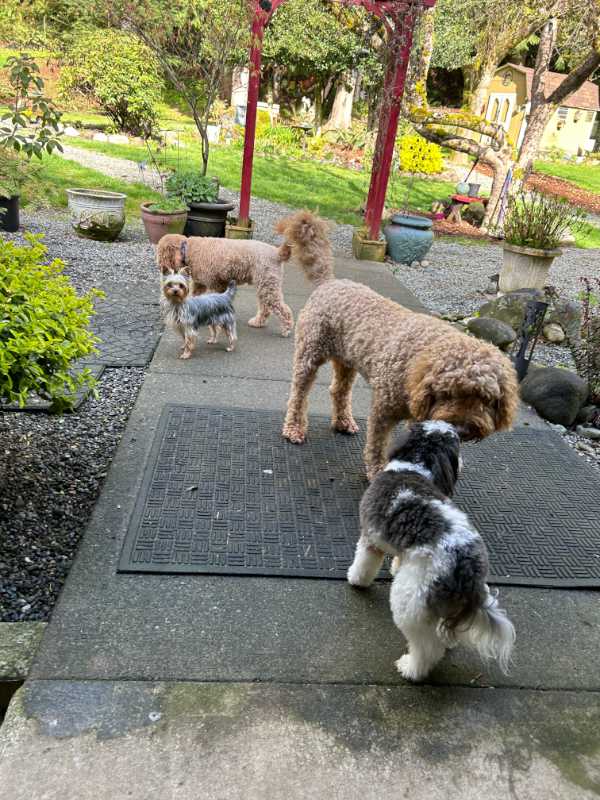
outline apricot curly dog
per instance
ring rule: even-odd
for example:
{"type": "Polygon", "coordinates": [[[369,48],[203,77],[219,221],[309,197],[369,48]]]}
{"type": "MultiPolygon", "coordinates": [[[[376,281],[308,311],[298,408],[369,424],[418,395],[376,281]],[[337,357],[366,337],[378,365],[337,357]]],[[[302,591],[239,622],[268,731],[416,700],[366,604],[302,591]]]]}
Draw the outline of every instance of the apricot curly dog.
{"type": "Polygon", "coordinates": [[[278,247],[256,241],[241,241],[209,237],[186,237],[175,234],[168,234],[162,237],[157,247],[157,263],[162,273],[187,271],[194,283],[193,294],[199,294],[205,291],[224,292],[232,279],[238,285],[251,284],[256,287],[258,306],[257,315],[248,321],[249,326],[260,328],[266,325],[268,317],[273,313],[280,321],[282,336],[289,336],[294,324],[292,310],[285,304],[282,290],[283,274],[283,265],[290,257],[290,249],[285,245],[278,247]]]}
{"type": "Polygon", "coordinates": [[[390,432],[401,419],[444,420],[455,425],[464,440],[480,439],[494,432],[510,428],[514,420],[518,404],[518,386],[515,372],[509,360],[494,346],[469,337],[443,321],[408,310],[361,284],[334,278],[332,253],[325,224],[309,212],[301,211],[280,222],[278,227],[315,288],[298,318],[297,324],[292,383],[282,436],[299,445],[305,441],[308,425],[308,395],[321,365],[332,360],[334,375],[330,389],[333,407],[332,428],[352,435],[358,431],[351,409],[352,385],[358,371],[368,382],[373,392],[364,457],[370,481],[382,469],[390,432]]]}

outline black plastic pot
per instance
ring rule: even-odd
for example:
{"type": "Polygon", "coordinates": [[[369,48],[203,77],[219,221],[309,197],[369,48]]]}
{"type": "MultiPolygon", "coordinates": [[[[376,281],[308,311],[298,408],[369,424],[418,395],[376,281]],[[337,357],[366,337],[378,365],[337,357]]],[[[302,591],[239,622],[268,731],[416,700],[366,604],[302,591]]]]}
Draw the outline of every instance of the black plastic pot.
{"type": "Polygon", "coordinates": [[[198,236],[224,238],[225,234],[225,227],[228,213],[234,208],[234,204],[224,201],[219,200],[214,203],[197,203],[191,202],[188,204],[190,208],[184,232],[184,236],[198,236]]]}
{"type": "Polygon", "coordinates": [[[10,232],[16,232],[19,228],[19,195],[15,195],[8,198],[0,197],[0,229],[10,232]]]}

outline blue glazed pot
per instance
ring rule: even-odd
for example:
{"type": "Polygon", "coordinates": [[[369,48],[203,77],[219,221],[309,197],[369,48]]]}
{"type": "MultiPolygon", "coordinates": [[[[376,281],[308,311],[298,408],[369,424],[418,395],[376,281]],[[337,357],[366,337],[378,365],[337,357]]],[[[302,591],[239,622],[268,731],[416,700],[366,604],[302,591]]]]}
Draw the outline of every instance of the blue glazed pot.
{"type": "Polygon", "coordinates": [[[384,228],[383,233],[387,243],[387,253],[393,261],[403,264],[409,264],[416,260],[421,262],[431,247],[434,237],[432,229],[433,221],[427,218],[398,214],[391,216],[390,223],[384,228]]]}

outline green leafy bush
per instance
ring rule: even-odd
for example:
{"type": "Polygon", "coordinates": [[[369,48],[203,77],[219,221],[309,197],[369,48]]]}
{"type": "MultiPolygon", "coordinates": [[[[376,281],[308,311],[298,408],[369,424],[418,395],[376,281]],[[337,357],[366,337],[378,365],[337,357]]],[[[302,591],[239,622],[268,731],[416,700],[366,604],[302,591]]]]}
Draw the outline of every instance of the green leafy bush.
{"type": "Polygon", "coordinates": [[[552,250],[558,247],[567,230],[573,230],[582,224],[586,215],[580,210],[568,204],[566,200],[534,191],[518,194],[510,199],[504,221],[504,231],[505,241],[509,244],[543,250],[552,250]]]}
{"type": "Polygon", "coordinates": [[[72,393],[83,386],[94,386],[94,380],[88,369],[75,376],[69,371],[73,361],[94,352],[95,337],[88,329],[90,317],[94,312],[92,298],[100,293],[94,291],[79,297],[67,277],[62,274],[64,263],[58,260],[45,264],[47,250],[38,237],[28,235],[29,246],[18,246],[9,241],[0,240],[0,401],[24,405],[30,391],[52,402],[53,411],[63,411],[72,405],[72,393]]]}
{"type": "Polygon", "coordinates": [[[162,85],[156,60],[150,50],[129,34],[113,30],[97,30],[82,34],[66,56],[66,65],[62,70],[59,86],[62,97],[82,97],[97,104],[103,109],[119,130],[136,135],[147,137],[156,129],[158,121],[157,110],[162,85]]]}
{"type": "Polygon", "coordinates": [[[198,172],[181,170],[176,172],[167,179],[166,184],[166,190],[169,197],[177,198],[188,204],[194,202],[204,202],[211,203],[217,201],[219,189],[219,184],[216,178],[211,178],[202,175],[198,172]]]}
{"type": "Polygon", "coordinates": [[[256,148],[258,152],[268,155],[277,156],[282,156],[299,158],[303,156],[302,142],[303,134],[300,130],[282,125],[276,125],[264,128],[256,138],[256,148]]]}
{"type": "Polygon", "coordinates": [[[168,197],[148,206],[147,210],[152,213],[178,213],[187,212],[188,208],[179,197],[168,197]]]}

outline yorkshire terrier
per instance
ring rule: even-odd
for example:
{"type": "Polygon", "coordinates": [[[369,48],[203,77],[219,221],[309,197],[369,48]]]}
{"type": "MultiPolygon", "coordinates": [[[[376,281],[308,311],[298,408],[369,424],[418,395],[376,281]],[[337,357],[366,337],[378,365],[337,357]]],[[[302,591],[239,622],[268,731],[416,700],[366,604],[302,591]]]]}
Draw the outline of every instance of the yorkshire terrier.
{"type": "Polygon", "coordinates": [[[207,344],[216,344],[219,331],[223,330],[228,338],[227,353],[234,350],[237,339],[235,314],[232,302],[236,292],[236,281],[230,282],[226,291],[222,293],[206,293],[193,296],[190,276],[183,271],[166,275],[162,281],[161,309],[165,323],[182,336],[184,343],[179,358],[189,360],[196,345],[200,327],[208,326],[210,333],[207,344]]]}
{"type": "Polygon", "coordinates": [[[407,427],[399,436],[389,452],[389,462],[369,486],[360,504],[361,534],[353,563],[348,572],[348,581],[355,586],[368,587],[375,578],[387,552],[395,557],[390,568],[394,577],[390,594],[390,603],[394,621],[407,639],[409,652],[395,663],[399,671],[407,680],[422,681],[444,654],[446,647],[461,643],[474,648],[482,657],[497,659],[503,671],[507,670],[515,637],[514,628],[486,583],[488,564],[487,550],[481,537],[465,514],[450,501],[461,465],[459,436],[455,426],[441,421],[427,421],[407,427]]]}

